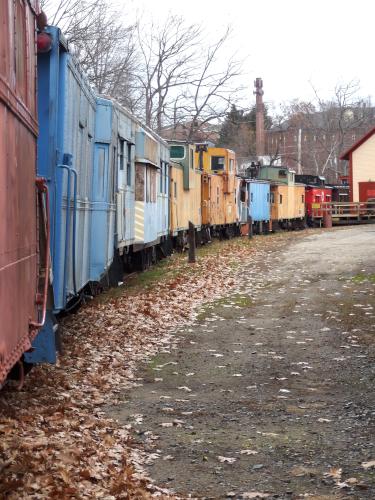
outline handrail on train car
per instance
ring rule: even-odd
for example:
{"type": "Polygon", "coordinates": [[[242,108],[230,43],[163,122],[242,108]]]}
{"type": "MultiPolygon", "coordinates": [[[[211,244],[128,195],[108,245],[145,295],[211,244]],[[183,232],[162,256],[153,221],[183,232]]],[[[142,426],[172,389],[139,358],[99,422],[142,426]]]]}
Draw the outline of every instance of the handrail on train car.
{"type": "Polygon", "coordinates": [[[73,286],[75,295],[77,295],[76,272],[76,226],[77,204],[77,192],[78,176],[77,172],[74,168],[70,167],[72,173],[74,178],[73,199],[73,229],[72,252],[72,256],[73,278],[73,286]]]}
{"type": "Polygon", "coordinates": [[[66,299],[66,285],[67,267],[68,249],[69,245],[70,225],[70,201],[71,179],[71,173],[70,166],[64,164],[60,164],[56,167],[68,172],[67,189],[67,210],[66,214],[65,235],[64,261],[63,291],[64,295],[64,302],[66,299]]]}
{"type": "Polygon", "coordinates": [[[49,192],[46,179],[41,177],[37,177],[36,181],[36,185],[39,193],[45,193],[45,206],[42,211],[44,220],[45,234],[46,240],[45,263],[44,270],[45,268],[45,280],[43,290],[43,294],[41,302],[42,304],[42,314],[41,319],[34,321],[30,321],[29,326],[31,330],[39,329],[43,327],[46,319],[47,301],[49,279],[50,265],[50,227],[49,204],[49,192]]]}
{"type": "Polygon", "coordinates": [[[70,166],[65,164],[61,164],[56,167],[66,170],[68,173],[67,198],[67,206],[65,238],[64,270],[64,275],[63,284],[64,294],[66,294],[66,287],[67,265],[70,230],[70,214],[71,192],[71,174],[74,178],[73,193],[73,224],[72,247],[72,264],[73,282],[74,294],[77,295],[76,272],[76,225],[77,203],[77,191],[78,175],[76,170],[70,166]]]}

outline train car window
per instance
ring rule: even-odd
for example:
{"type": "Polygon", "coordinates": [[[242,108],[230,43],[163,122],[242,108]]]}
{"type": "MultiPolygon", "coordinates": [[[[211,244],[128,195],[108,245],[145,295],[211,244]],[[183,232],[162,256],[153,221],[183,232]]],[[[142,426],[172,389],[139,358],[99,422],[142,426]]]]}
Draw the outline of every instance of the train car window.
{"type": "Polygon", "coordinates": [[[251,202],[255,201],[254,200],[254,193],[251,193],[251,202]]]}
{"type": "Polygon", "coordinates": [[[165,169],[164,174],[164,193],[167,194],[168,192],[167,185],[168,187],[168,163],[166,162],[164,162],[165,169]]]}
{"type": "Polygon", "coordinates": [[[267,202],[271,201],[270,200],[270,193],[267,193],[267,202]]]}
{"type": "Polygon", "coordinates": [[[156,193],[157,183],[157,170],[154,168],[153,167],[150,171],[150,201],[154,203],[156,202],[157,197],[156,193]]]}
{"type": "Polygon", "coordinates": [[[241,188],[240,195],[240,200],[241,202],[245,202],[246,200],[246,188],[241,188]]]}
{"type": "Polygon", "coordinates": [[[287,177],[287,173],[286,170],[279,170],[278,174],[279,178],[285,178],[287,177]]]}
{"type": "Polygon", "coordinates": [[[160,161],[160,176],[159,189],[160,193],[163,193],[164,179],[164,163],[161,159],[160,161]]]}
{"type": "Polygon", "coordinates": [[[125,153],[124,149],[125,145],[125,141],[123,139],[119,138],[119,170],[124,170],[124,166],[125,158],[124,159],[125,153]]]}
{"type": "Polygon", "coordinates": [[[320,201],[320,195],[315,195],[315,202],[319,203],[320,201]]]}
{"type": "Polygon", "coordinates": [[[104,176],[105,170],[105,150],[103,147],[99,147],[98,150],[98,189],[100,186],[100,193],[97,193],[101,196],[99,197],[104,197],[104,193],[105,175],[104,176]]]}
{"type": "Polygon", "coordinates": [[[301,195],[301,200],[303,204],[304,202],[304,197],[305,199],[304,195],[301,195]]]}
{"type": "Polygon", "coordinates": [[[145,197],[145,192],[144,194],[145,188],[145,168],[144,166],[140,164],[136,164],[135,171],[135,200],[138,201],[144,201],[145,197]]]}
{"type": "Polygon", "coordinates": [[[274,202],[274,193],[270,193],[270,198],[271,204],[274,204],[275,200],[274,202]]]}
{"type": "Polygon", "coordinates": [[[150,202],[151,200],[151,176],[150,167],[146,167],[145,170],[145,175],[146,193],[146,202],[150,202]]]}
{"type": "Polygon", "coordinates": [[[280,206],[282,204],[282,200],[283,198],[281,193],[279,196],[279,202],[280,206]]]}
{"type": "Polygon", "coordinates": [[[229,171],[232,172],[233,172],[233,165],[234,163],[233,159],[230,159],[229,164],[229,171]]]}
{"type": "Polygon", "coordinates": [[[132,180],[132,174],[131,161],[132,151],[132,147],[131,143],[127,143],[127,185],[130,186],[131,186],[132,180]]]}
{"type": "Polygon", "coordinates": [[[172,145],[170,148],[170,157],[177,160],[186,158],[185,157],[185,146],[181,145],[172,145]]]}
{"type": "Polygon", "coordinates": [[[110,182],[109,191],[112,200],[114,199],[115,195],[116,178],[116,167],[117,151],[116,147],[113,147],[112,160],[112,170],[110,178],[110,182]]]}
{"type": "Polygon", "coordinates": [[[224,170],[225,162],[225,157],[219,156],[212,156],[211,159],[211,170],[217,171],[220,170],[224,170]]]}

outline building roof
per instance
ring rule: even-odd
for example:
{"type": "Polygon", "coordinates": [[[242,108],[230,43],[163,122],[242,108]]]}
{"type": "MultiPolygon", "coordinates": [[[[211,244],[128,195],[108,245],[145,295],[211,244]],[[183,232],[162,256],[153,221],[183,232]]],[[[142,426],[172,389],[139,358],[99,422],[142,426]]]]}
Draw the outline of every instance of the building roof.
{"type": "Polygon", "coordinates": [[[375,127],[373,127],[357,141],[347,150],[340,156],[341,161],[342,160],[349,160],[349,157],[351,153],[359,147],[371,137],[375,132],[375,127]]]}

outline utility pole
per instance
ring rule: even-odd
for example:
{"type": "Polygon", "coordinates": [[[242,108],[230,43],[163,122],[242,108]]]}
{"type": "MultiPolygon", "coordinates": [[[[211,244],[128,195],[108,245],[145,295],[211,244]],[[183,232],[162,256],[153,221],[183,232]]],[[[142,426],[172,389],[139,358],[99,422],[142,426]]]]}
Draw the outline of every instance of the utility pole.
{"type": "Polygon", "coordinates": [[[298,153],[297,170],[297,174],[302,174],[302,128],[299,128],[298,133],[298,153]]]}
{"type": "Polygon", "coordinates": [[[264,112],[263,93],[264,95],[263,86],[263,82],[261,78],[256,78],[254,83],[255,89],[253,93],[256,95],[256,153],[257,157],[265,155],[265,140],[264,117],[264,112]]]}

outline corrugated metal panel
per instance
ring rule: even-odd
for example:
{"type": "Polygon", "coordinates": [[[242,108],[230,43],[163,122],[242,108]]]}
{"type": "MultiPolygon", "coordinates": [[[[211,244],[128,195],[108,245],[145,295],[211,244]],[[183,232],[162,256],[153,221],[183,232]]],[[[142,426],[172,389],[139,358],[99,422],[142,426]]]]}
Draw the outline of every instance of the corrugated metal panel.
{"type": "Polygon", "coordinates": [[[0,319],[1,323],[0,338],[0,385],[14,364],[31,344],[29,321],[36,318],[35,298],[37,290],[37,232],[35,179],[36,175],[36,145],[35,66],[35,20],[29,4],[4,0],[0,4],[0,214],[0,319]]]}

